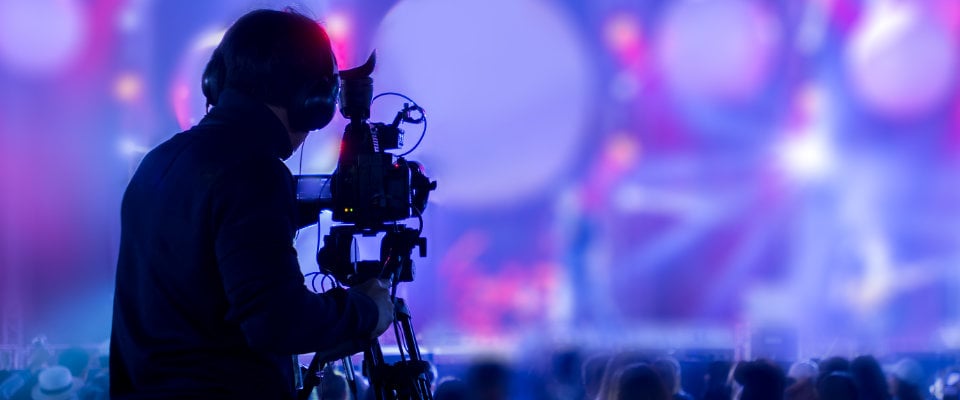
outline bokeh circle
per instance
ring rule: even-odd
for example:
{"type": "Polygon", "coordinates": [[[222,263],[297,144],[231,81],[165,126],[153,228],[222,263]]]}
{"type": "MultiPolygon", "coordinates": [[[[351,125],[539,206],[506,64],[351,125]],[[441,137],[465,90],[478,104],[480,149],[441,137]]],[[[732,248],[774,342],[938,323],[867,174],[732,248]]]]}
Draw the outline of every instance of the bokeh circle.
{"type": "MultiPolygon", "coordinates": [[[[594,79],[586,45],[574,26],[561,12],[548,2],[529,0],[476,0],[451,2],[444,0],[404,1],[392,9],[383,22],[377,38],[378,69],[374,77],[377,91],[396,90],[411,96],[427,110],[430,130],[420,149],[410,157],[424,162],[441,184],[434,200],[460,207],[494,206],[518,202],[542,192],[569,170],[584,136],[594,96],[594,79]]],[[[374,111],[378,119],[391,119],[397,104],[374,111]]],[[[410,142],[415,140],[420,128],[410,127],[410,142]]]]}

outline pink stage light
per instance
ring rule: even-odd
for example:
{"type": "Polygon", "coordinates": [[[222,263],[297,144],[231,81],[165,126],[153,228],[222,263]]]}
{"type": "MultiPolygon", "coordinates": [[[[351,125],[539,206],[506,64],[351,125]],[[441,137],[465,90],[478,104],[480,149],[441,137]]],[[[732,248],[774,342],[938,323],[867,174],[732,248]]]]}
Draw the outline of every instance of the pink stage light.
{"type": "Polygon", "coordinates": [[[186,129],[198,123],[206,113],[206,101],[201,90],[202,73],[213,51],[223,38],[226,30],[211,30],[195,39],[192,45],[182,57],[170,91],[170,97],[177,122],[181,129],[186,129]]]}
{"type": "Polygon", "coordinates": [[[630,67],[635,67],[644,60],[646,50],[646,46],[641,25],[635,16],[624,13],[614,15],[605,23],[603,35],[607,46],[614,54],[619,59],[620,63],[630,67]]]}
{"type": "Polygon", "coordinates": [[[114,82],[114,96],[120,101],[126,103],[134,103],[142,99],[144,90],[144,83],[142,77],[132,72],[127,72],[118,76],[114,82]]]}
{"type": "Polygon", "coordinates": [[[352,36],[352,22],[347,15],[340,13],[333,13],[326,17],[321,19],[321,23],[326,31],[331,41],[333,51],[341,69],[348,68],[347,63],[358,61],[361,62],[364,60],[353,60],[354,54],[352,51],[352,44],[350,39],[352,36]]]}

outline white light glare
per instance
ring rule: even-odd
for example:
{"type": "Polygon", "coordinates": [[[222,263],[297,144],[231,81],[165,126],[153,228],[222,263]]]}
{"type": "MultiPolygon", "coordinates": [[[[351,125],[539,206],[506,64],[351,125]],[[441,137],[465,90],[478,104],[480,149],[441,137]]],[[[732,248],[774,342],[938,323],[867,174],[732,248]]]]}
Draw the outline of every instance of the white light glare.
{"type": "Polygon", "coordinates": [[[121,154],[125,156],[131,157],[145,154],[150,150],[145,146],[141,145],[137,143],[131,138],[122,138],[120,141],[118,146],[121,154]]]}
{"type": "Polygon", "coordinates": [[[789,139],[782,146],[779,152],[781,162],[786,171],[800,180],[815,180],[824,177],[830,173],[834,165],[833,152],[829,140],[825,135],[815,132],[806,132],[789,139]]]}

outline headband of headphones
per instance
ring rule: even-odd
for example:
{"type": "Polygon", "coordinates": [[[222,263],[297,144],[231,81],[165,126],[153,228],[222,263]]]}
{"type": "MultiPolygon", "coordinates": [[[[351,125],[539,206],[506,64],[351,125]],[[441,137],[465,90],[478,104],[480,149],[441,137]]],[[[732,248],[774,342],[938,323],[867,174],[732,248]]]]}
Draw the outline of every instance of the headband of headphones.
{"type": "MultiPolygon", "coordinates": [[[[331,49],[330,56],[332,63],[330,73],[325,73],[313,80],[308,79],[286,104],[276,104],[286,108],[291,129],[304,132],[319,129],[328,124],[332,118],[335,111],[340,86],[339,73],[336,58],[331,49]]],[[[204,71],[202,81],[202,91],[206,99],[207,107],[216,106],[223,91],[226,87],[227,77],[227,65],[220,45],[214,51],[204,71]]]]}

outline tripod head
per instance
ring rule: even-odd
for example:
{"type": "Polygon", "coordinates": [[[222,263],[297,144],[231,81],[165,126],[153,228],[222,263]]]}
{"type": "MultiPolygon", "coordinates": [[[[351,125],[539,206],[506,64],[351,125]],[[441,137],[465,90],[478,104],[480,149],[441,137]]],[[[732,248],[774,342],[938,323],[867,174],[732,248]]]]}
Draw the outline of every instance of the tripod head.
{"type": "Polygon", "coordinates": [[[321,270],[333,276],[337,281],[346,286],[353,286],[374,278],[384,279],[394,283],[414,281],[415,273],[412,252],[414,248],[419,248],[419,257],[426,257],[426,238],[421,237],[419,230],[399,225],[385,225],[372,230],[360,229],[355,226],[343,225],[331,227],[331,232],[323,237],[323,246],[316,256],[321,270]],[[356,234],[371,235],[385,231],[380,248],[380,260],[352,261],[352,250],[356,234]]]}

